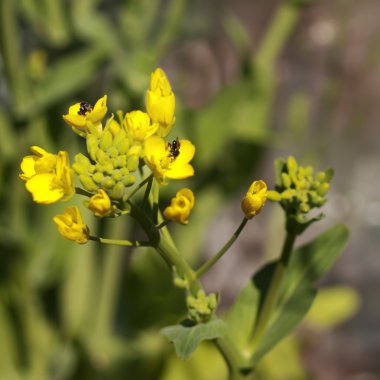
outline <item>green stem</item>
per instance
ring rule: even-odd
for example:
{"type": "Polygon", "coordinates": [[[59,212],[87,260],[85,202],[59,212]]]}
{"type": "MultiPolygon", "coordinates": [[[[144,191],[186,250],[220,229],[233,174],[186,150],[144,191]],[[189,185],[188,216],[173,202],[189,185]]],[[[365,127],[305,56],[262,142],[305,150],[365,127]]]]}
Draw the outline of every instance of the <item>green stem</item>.
{"type": "Polygon", "coordinates": [[[296,236],[294,233],[287,232],[287,233],[282,250],[281,256],[277,263],[267,292],[265,296],[264,302],[259,315],[250,345],[252,353],[258,345],[265,332],[270,319],[271,313],[277,300],[282,281],[288,265],[290,255],[292,251],[296,236]]]}
{"type": "Polygon", "coordinates": [[[253,58],[253,62],[257,62],[260,66],[272,67],[274,63],[277,59],[290,34],[293,30],[298,20],[299,14],[298,7],[286,1],[284,4],[280,5],[273,18],[261,43],[257,52],[253,58]]]}
{"type": "Polygon", "coordinates": [[[153,176],[152,174],[146,178],[141,182],[140,183],[128,196],[124,201],[125,202],[131,199],[138,191],[140,189],[147,183],[148,183],[153,180],[153,176]]]}
{"type": "Polygon", "coordinates": [[[235,345],[234,342],[229,339],[227,335],[222,338],[213,341],[224,359],[227,365],[229,375],[227,380],[247,380],[248,378],[249,372],[243,374],[243,369],[249,366],[247,359],[242,356],[240,352],[235,345]]]}
{"type": "Polygon", "coordinates": [[[152,188],[153,180],[154,179],[153,175],[151,176],[149,176],[149,180],[145,191],[141,208],[144,210],[148,201],[150,193],[152,188]]]}
{"type": "Polygon", "coordinates": [[[158,230],[166,226],[169,222],[168,220],[163,220],[163,221],[155,226],[158,230]]]}
{"type": "Polygon", "coordinates": [[[245,226],[248,220],[248,219],[244,217],[244,218],[237,229],[231,237],[223,247],[209,260],[200,267],[196,272],[197,277],[201,276],[206,272],[223,256],[236,240],[245,226]]]}
{"type": "Polygon", "coordinates": [[[189,290],[192,295],[196,296],[199,290],[202,290],[202,286],[198,280],[196,274],[176,248],[161,230],[158,230],[153,223],[147,216],[142,209],[130,202],[131,210],[131,216],[137,220],[142,228],[143,228],[149,239],[151,246],[154,247],[168,265],[171,271],[175,267],[179,275],[187,280],[189,284],[189,290]]]}
{"type": "Polygon", "coordinates": [[[153,180],[152,189],[152,215],[153,221],[156,225],[158,220],[159,204],[159,183],[155,180],[153,180]]]}
{"type": "Polygon", "coordinates": [[[113,239],[97,237],[95,236],[89,236],[89,240],[97,241],[98,242],[102,244],[114,245],[125,246],[136,247],[143,246],[148,247],[146,246],[151,246],[151,242],[137,241],[133,241],[113,239]]]}
{"type": "Polygon", "coordinates": [[[79,195],[83,195],[88,197],[92,197],[94,194],[87,191],[81,188],[77,187],[75,187],[75,193],[79,195]]]}
{"type": "MultiPolygon", "coordinates": [[[[122,263],[124,260],[125,247],[116,245],[103,245],[101,251],[103,255],[98,281],[100,282],[100,287],[98,292],[96,304],[94,312],[96,319],[94,334],[97,336],[103,337],[112,334],[113,323],[117,310],[117,300],[120,290],[120,286],[123,275],[122,263]]],[[[119,236],[128,233],[130,228],[130,224],[128,220],[124,220],[118,223],[107,224],[106,227],[107,236],[119,236]]]]}

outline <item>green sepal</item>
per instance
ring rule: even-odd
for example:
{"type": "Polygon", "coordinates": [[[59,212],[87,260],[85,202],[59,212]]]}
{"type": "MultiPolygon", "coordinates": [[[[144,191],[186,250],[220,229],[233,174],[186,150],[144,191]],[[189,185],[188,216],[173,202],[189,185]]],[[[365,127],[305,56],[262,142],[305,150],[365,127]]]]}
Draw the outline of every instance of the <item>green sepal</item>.
{"type": "Polygon", "coordinates": [[[311,218],[305,218],[305,215],[300,214],[298,215],[287,215],[286,225],[286,229],[288,233],[296,235],[300,235],[301,234],[313,223],[319,221],[325,217],[326,216],[322,213],[321,213],[315,217],[311,218]]]}
{"type": "Polygon", "coordinates": [[[220,319],[214,319],[206,323],[195,324],[193,321],[187,320],[178,325],[169,326],[162,329],[160,332],[168,338],[173,343],[177,356],[184,360],[188,359],[202,341],[207,340],[212,340],[223,336],[227,329],[226,323],[220,319]]]}

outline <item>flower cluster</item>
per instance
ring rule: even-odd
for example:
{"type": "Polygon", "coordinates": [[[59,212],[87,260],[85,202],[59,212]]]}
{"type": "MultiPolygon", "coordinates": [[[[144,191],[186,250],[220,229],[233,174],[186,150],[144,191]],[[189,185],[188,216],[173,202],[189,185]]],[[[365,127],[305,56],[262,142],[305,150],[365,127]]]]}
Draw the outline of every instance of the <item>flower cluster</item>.
{"type": "MultiPolygon", "coordinates": [[[[145,97],[146,111],[136,110],[124,113],[119,111],[104,121],[108,110],[106,94],[93,105],[84,101],[73,104],[63,118],[73,131],[86,141],[87,154],[79,153],[75,156],[71,167],[67,151],[61,151],[57,154],[50,153],[39,147],[31,147],[32,155],[27,156],[22,160],[20,178],[25,181],[26,188],[32,194],[34,202],[48,204],[63,200],[69,200],[76,191],[89,197],[83,203],[97,217],[116,216],[126,212],[127,201],[148,178],[143,178],[144,166],[148,167],[159,185],[167,184],[166,179],[183,179],[194,175],[194,170],[190,163],[195,153],[195,147],[189,140],[176,138],[170,142],[164,140],[175,122],[175,98],[167,77],[163,70],[158,68],[151,75],[150,84],[145,97]],[[75,188],[74,173],[78,177],[81,187],[75,188]]],[[[89,240],[83,236],[79,239],[80,231],[86,235],[79,209],[68,207],[65,212],[54,219],[60,233],[67,239],[82,243],[89,240]]],[[[194,202],[194,196],[187,191],[178,202],[173,203],[166,213],[168,219],[186,224],[194,202]]]]}
{"type": "Polygon", "coordinates": [[[314,169],[310,166],[304,167],[299,165],[294,157],[290,156],[286,161],[282,159],[276,160],[276,174],[277,172],[275,191],[268,191],[268,199],[279,202],[288,215],[293,215],[299,217],[307,213],[312,209],[322,207],[326,202],[326,196],[333,173],[331,169],[324,172],[321,171],[314,174],[314,169]]]}
{"type": "Polygon", "coordinates": [[[209,320],[210,316],[212,315],[218,304],[218,299],[217,295],[213,293],[206,295],[203,290],[199,290],[195,296],[188,296],[186,301],[189,313],[190,318],[198,323],[202,323],[209,320]]]}

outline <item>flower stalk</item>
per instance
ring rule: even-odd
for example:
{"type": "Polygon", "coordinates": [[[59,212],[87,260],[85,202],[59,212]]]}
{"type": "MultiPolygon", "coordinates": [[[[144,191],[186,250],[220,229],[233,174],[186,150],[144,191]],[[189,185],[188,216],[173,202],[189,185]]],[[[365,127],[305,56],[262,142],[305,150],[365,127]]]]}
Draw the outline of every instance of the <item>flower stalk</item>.
{"type": "Polygon", "coordinates": [[[205,263],[196,271],[196,275],[198,278],[200,277],[205,273],[214,265],[219,261],[232,245],[236,240],[239,236],[241,232],[244,228],[248,220],[245,216],[237,229],[231,237],[221,249],[210,259],[205,263]]]}
{"type": "Polygon", "coordinates": [[[289,261],[296,237],[296,234],[291,232],[287,232],[284,242],[280,258],[277,263],[272,277],[268,291],[267,291],[263,305],[260,311],[250,344],[250,351],[253,353],[260,343],[270,320],[271,314],[274,308],[279,295],[282,283],[289,261]]]}

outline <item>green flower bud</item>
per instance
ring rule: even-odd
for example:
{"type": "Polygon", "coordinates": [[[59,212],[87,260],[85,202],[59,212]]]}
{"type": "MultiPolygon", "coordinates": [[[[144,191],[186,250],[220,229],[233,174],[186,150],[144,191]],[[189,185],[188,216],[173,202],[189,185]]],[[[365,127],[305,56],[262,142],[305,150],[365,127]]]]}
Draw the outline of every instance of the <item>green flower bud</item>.
{"type": "Polygon", "coordinates": [[[126,155],[120,155],[114,159],[113,162],[114,167],[121,168],[122,168],[126,167],[127,163],[127,160],[126,155]]]}
{"type": "Polygon", "coordinates": [[[82,174],[86,174],[88,173],[87,166],[84,165],[77,162],[74,162],[72,165],[72,167],[74,170],[78,175],[82,174]]]}
{"type": "Polygon", "coordinates": [[[120,131],[118,135],[115,137],[114,146],[118,150],[120,154],[126,154],[128,151],[130,146],[130,142],[127,136],[124,131],[120,131]]]}
{"type": "Polygon", "coordinates": [[[95,173],[94,173],[93,177],[92,177],[95,182],[99,184],[104,180],[104,176],[102,172],[97,172],[95,173]]]}
{"type": "Polygon", "coordinates": [[[107,153],[108,157],[113,158],[115,158],[119,156],[119,152],[117,148],[113,146],[112,145],[109,149],[108,147],[107,153]]]}
{"type": "Polygon", "coordinates": [[[115,182],[112,178],[108,177],[105,177],[101,185],[103,187],[101,188],[108,189],[112,189],[115,184],[115,182]]]}
{"type": "Polygon", "coordinates": [[[103,133],[99,143],[99,146],[103,151],[107,151],[112,145],[113,140],[111,132],[107,130],[106,129],[103,133]]]}
{"type": "Polygon", "coordinates": [[[284,200],[288,200],[292,198],[292,197],[296,195],[296,191],[293,189],[288,189],[284,191],[281,194],[281,198],[284,200]]]}
{"type": "Polygon", "coordinates": [[[98,149],[98,142],[97,138],[93,135],[92,134],[88,134],[86,138],[86,140],[87,150],[92,160],[96,161],[96,153],[98,149]]]}
{"type": "Polygon", "coordinates": [[[139,158],[136,156],[130,156],[128,159],[127,163],[127,167],[130,172],[133,172],[137,170],[139,163],[139,158]]]}
{"type": "Polygon", "coordinates": [[[102,164],[106,164],[109,160],[108,156],[107,155],[103,150],[99,149],[96,152],[96,161],[102,164]]]}
{"type": "Polygon", "coordinates": [[[132,186],[135,182],[135,176],[131,175],[128,175],[124,177],[122,181],[125,186],[128,187],[132,186]]]}
{"type": "Polygon", "coordinates": [[[326,173],[321,171],[317,173],[316,174],[316,178],[315,176],[316,181],[321,182],[321,183],[325,181],[326,175],[326,173]]]}
{"type": "Polygon", "coordinates": [[[90,192],[95,192],[98,188],[98,187],[89,175],[83,174],[82,173],[79,177],[82,184],[85,189],[90,192]]]}
{"type": "Polygon", "coordinates": [[[323,183],[318,187],[317,191],[319,195],[323,195],[322,196],[326,194],[329,189],[330,186],[329,183],[325,182],[323,183]]]}
{"type": "Polygon", "coordinates": [[[288,172],[291,174],[295,173],[297,171],[298,167],[297,161],[296,160],[293,156],[289,156],[287,160],[287,164],[288,172]]]}
{"type": "Polygon", "coordinates": [[[117,199],[121,199],[123,197],[125,188],[123,184],[124,183],[118,182],[112,189],[111,194],[111,198],[117,199]]]}
{"type": "Polygon", "coordinates": [[[109,175],[112,175],[114,170],[114,167],[112,163],[110,162],[108,162],[104,165],[103,169],[103,173],[105,173],[109,175]]]}
{"type": "Polygon", "coordinates": [[[122,175],[120,171],[121,170],[116,169],[113,171],[113,175],[112,177],[115,181],[116,182],[120,181],[122,177],[122,175]]]}
{"type": "Polygon", "coordinates": [[[123,176],[125,176],[129,174],[129,171],[127,167],[121,167],[120,171],[123,176]]]}
{"type": "Polygon", "coordinates": [[[281,173],[282,181],[283,186],[286,188],[290,188],[291,184],[291,180],[288,174],[286,173],[281,173]]]}

